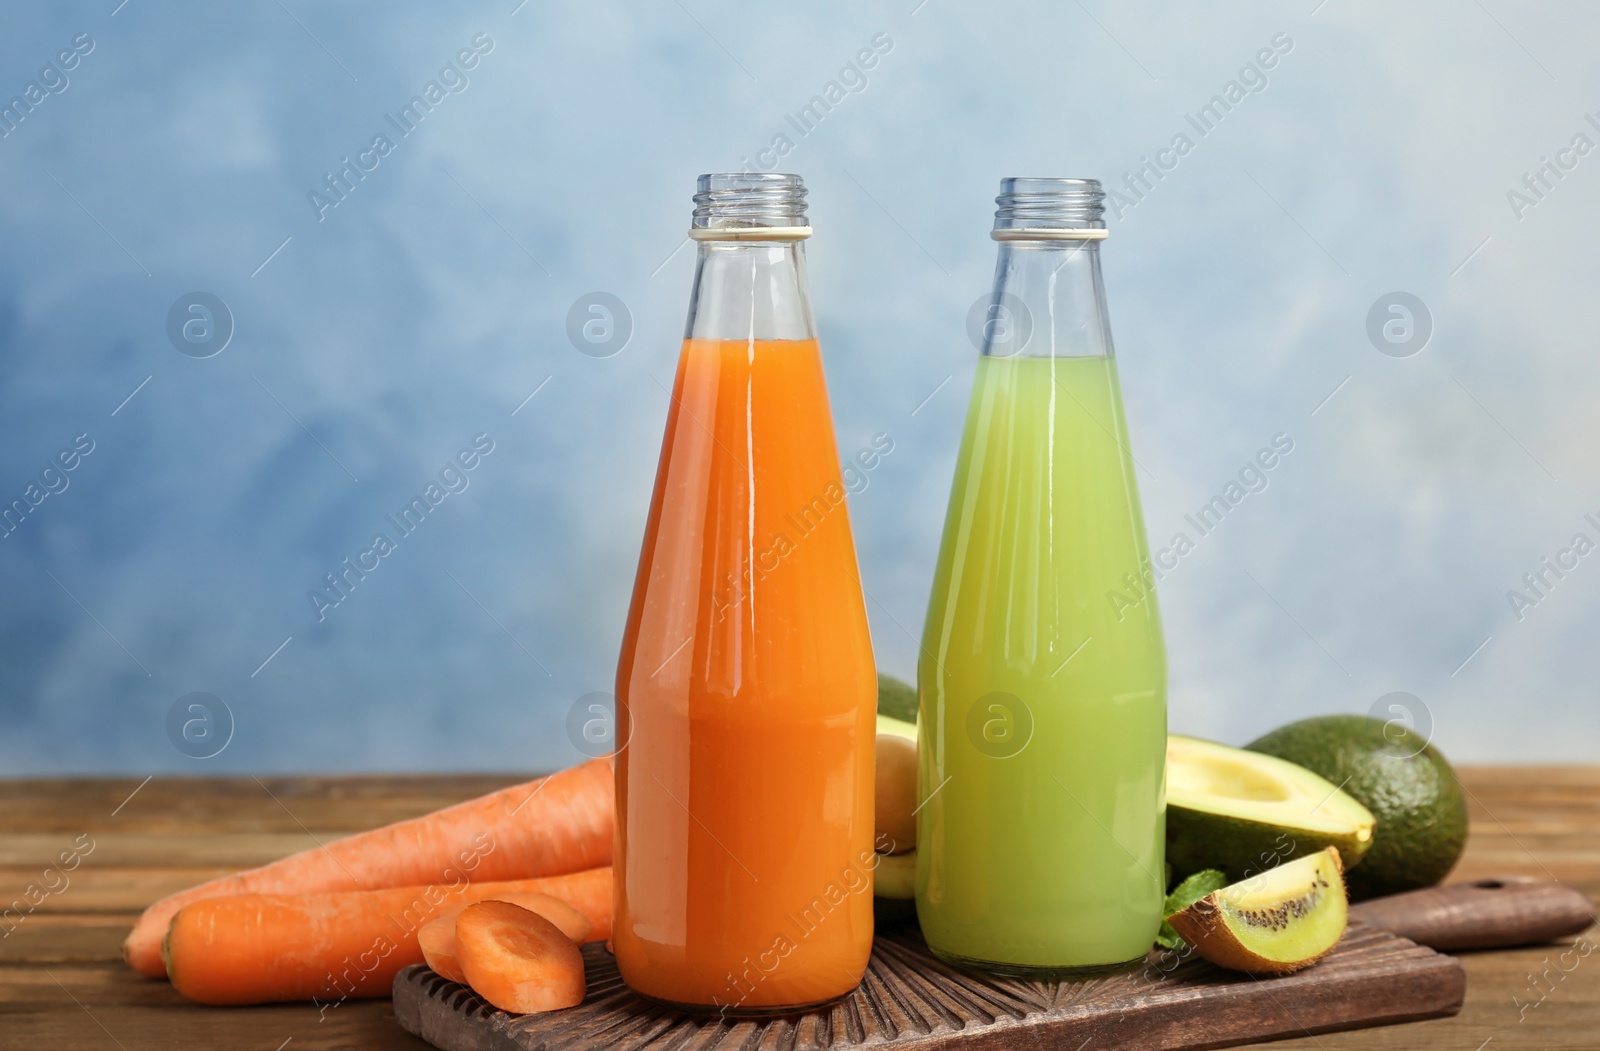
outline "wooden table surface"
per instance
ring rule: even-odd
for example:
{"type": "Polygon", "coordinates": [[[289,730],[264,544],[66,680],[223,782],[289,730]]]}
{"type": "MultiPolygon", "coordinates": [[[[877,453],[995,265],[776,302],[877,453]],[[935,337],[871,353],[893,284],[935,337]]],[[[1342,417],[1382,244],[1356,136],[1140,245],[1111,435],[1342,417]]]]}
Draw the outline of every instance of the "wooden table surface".
{"type": "MultiPolygon", "coordinates": [[[[310,1005],[210,1009],[185,1002],[167,983],[137,978],[120,960],[119,945],[141,907],[163,894],[358,830],[416,815],[503,786],[514,778],[488,776],[228,779],[137,779],[0,781],[0,912],[32,884],[53,890],[24,919],[10,913],[0,924],[0,1049],[126,1051],[160,1047],[308,1051],[337,1048],[428,1048],[396,1026],[388,1001],[349,1002],[323,1014],[310,1005]],[[81,857],[73,871],[61,873],[56,862],[76,850],[81,857]]],[[[1600,1047],[1600,953],[1583,958],[1568,945],[1463,955],[1469,981],[1466,1006],[1458,1017],[1375,1030],[1325,1035],[1267,1046],[1314,1049],[1451,1048],[1465,1051],[1600,1047]]],[[[1460,771],[1471,798],[1472,834],[1468,850],[1451,881],[1517,873],[1559,879],[1600,900],[1600,767],[1478,767],[1460,771]]]]}

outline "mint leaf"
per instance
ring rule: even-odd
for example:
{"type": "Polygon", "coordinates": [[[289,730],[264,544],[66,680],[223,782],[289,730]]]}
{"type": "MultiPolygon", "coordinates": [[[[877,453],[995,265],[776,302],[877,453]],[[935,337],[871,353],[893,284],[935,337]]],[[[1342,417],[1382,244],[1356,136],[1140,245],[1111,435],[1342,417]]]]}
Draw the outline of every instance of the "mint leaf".
{"type": "Polygon", "coordinates": [[[1186,908],[1210,894],[1228,885],[1228,880],[1220,870],[1205,869],[1194,873],[1184,879],[1167,897],[1163,911],[1164,918],[1156,938],[1156,944],[1166,949],[1175,951],[1183,948],[1187,944],[1165,918],[1186,908]]]}

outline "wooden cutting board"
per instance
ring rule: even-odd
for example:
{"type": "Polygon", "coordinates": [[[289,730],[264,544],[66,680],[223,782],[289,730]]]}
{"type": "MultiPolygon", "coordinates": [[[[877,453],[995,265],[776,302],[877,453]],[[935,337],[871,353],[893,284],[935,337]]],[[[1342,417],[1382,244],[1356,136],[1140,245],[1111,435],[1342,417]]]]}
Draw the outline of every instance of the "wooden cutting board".
{"type": "Polygon", "coordinates": [[[394,1011],[401,1026],[445,1051],[586,1051],[603,1048],[627,1051],[777,1051],[879,1047],[947,1051],[1111,1048],[1200,1049],[1452,1015],[1460,1010],[1465,992],[1465,973],[1458,961],[1376,928],[1354,921],[1335,951],[1307,971],[1283,977],[1258,979],[1217,969],[1202,961],[1153,952],[1142,971],[1077,982],[1034,982],[959,973],[930,956],[915,926],[878,936],[865,981],[853,994],[823,1009],[787,1018],[725,1021],[682,1014],[641,1000],[624,986],[612,957],[599,945],[587,945],[588,996],[579,1007],[546,1015],[516,1016],[491,1007],[469,989],[442,978],[422,965],[408,967],[394,979],[394,1011]]]}

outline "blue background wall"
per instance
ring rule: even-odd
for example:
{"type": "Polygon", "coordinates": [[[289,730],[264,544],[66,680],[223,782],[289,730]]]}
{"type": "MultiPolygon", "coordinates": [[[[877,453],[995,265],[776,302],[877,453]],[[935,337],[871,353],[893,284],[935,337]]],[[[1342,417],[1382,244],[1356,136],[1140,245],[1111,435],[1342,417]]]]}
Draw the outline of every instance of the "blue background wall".
{"type": "Polygon", "coordinates": [[[94,446],[0,545],[0,768],[5,772],[532,768],[576,761],[565,718],[579,696],[610,687],[688,293],[693,251],[682,246],[695,174],[759,164],[780,133],[812,192],[811,277],[843,452],[886,432],[896,445],[850,503],[882,669],[911,674],[972,365],[966,313],[991,282],[991,202],[1002,174],[1090,175],[1125,188],[1104,260],[1150,535],[1159,548],[1280,432],[1294,451],[1162,580],[1174,728],[1238,742],[1302,714],[1367,710],[1393,690],[1415,695],[1407,714],[1457,759],[1591,759],[1599,742],[1600,554],[1587,555],[1520,611],[1507,594],[1581,532],[1600,542],[1596,435],[1600,155],[1556,152],[1600,139],[1600,76],[1592,59],[1600,11],[1559,3],[1114,3],[680,4],[173,2],[100,0],[93,5],[10,4],[0,34],[0,99],[40,82],[44,97],[0,142],[0,496],[12,501],[83,433],[94,446]],[[479,433],[495,446],[412,535],[320,621],[307,597],[479,433]],[[620,296],[633,320],[630,342],[611,358],[581,354],[567,335],[568,308],[594,290],[620,296]],[[168,710],[191,690],[224,699],[235,729],[220,755],[194,760],[168,738],[168,710]],[[168,338],[168,308],[196,289],[221,297],[235,328],[220,354],[193,358],[168,338]],[[1426,304],[1431,338],[1409,357],[1368,334],[1369,309],[1396,290],[1426,304]],[[386,122],[474,40],[485,54],[408,136],[386,122]],[[384,132],[394,146],[337,206],[317,209],[307,196],[384,132]],[[1123,178],[1182,134],[1192,147],[1138,200],[1123,178]],[[852,90],[803,137],[787,120],[834,79],[852,90]],[[1206,132],[1189,121],[1234,79],[1236,104],[1206,132]],[[1523,180],[1546,158],[1574,165],[1536,199],[1523,180]],[[39,71],[77,38],[85,51],[63,82],[39,71]],[[861,75],[840,71],[875,39],[883,55],[861,75]],[[1272,69],[1240,72],[1277,38],[1272,69]]]}

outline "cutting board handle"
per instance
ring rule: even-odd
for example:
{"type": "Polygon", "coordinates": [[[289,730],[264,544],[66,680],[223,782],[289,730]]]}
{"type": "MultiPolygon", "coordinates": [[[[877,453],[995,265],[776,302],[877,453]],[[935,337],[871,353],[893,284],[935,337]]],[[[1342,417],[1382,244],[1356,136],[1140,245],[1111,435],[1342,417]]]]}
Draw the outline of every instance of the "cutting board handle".
{"type": "Polygon", "coordinates": [[[1586,930],[1595,920],[1595,906],[1586,896],[1562,884],[1519,876],[1501,876],[1465,883],[1427,888],[1365,901],[1351,907],[1350,917],[1438,950],[1488,949],[1541,943],[1586,930]]]}

